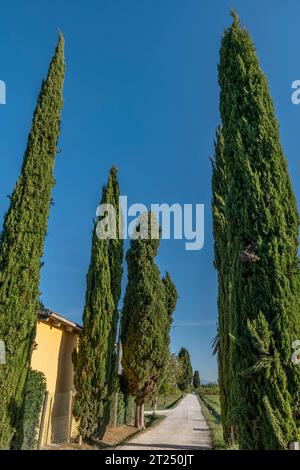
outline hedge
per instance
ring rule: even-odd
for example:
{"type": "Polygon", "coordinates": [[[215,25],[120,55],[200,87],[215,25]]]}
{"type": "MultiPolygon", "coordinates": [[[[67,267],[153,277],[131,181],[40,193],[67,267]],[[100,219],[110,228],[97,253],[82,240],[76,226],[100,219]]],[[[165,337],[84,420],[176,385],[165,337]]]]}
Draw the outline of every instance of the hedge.
{"type": "Polygon", "coordinates": [[[24,411],[23,418],[23,441],[21,447],[22,450],[31,450],[37,448],[38,438],[38,427],[46,390],[46,380],[43,373],[35,370],[30,369],[28,373],[25,389],[24,411]]]}

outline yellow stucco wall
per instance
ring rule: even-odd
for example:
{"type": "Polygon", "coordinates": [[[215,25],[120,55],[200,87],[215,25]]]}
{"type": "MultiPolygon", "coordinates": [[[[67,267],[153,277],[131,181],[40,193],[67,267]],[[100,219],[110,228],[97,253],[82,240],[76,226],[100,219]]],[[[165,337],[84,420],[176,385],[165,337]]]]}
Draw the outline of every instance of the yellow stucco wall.
{"type": "Polygon", "coordinates": [[[72,429],[71,435],[76,435],[76,427],[75,423],[70,422],[66,416],[69,412],[72,401],[72,393],[74,389],[73,381],[74,377],[72,358],[73,350],[77,349],[78,341],[78,334],[63,325],[57,326],[45,321],[38,321],[35,340],[36,346],[32,354],[31,363],[31,367],[36,370],[43,372],[46,378],[47,388],[47,400],[44,405],[44,416],[43,428],[41,431],[41,442],[42,446],[49,444],[65,434],[66,428],[72,429]]]}
{"type": "Polygon", "coordinates": [[[32,354],[31,363],[31,367],[44,373],[47,381],[47,391],[50,393],[65,393],[73,390],[73,373],[72,354],[73,350],[77,348],[78,334],[66,331],[63,327],[58,327],[42,321],[38,321],[35,340],[36,346],[32,354]]]}

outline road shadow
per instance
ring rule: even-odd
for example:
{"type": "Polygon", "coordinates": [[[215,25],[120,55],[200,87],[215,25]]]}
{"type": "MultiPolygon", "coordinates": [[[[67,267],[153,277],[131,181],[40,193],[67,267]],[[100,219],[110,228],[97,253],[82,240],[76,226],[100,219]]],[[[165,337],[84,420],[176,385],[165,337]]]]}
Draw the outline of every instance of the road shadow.
{"type": "Polygon", "coordinates": [[[212,449],[208,446],[186,446],[182,445],[164,444],[144,444],[131,442],[127,442],[124,446],[125,447],[147,448],[149,449],[156,448],[160,449],[177,450],[210,450],[212,449]]]}

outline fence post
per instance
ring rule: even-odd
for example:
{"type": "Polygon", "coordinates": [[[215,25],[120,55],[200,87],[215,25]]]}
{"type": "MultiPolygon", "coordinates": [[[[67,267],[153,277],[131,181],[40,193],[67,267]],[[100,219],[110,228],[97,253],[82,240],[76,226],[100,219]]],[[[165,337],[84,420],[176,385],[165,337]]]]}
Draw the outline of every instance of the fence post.
{"type": "Polygon", "coordinates": [[[37,447],[39,451],[42,447],[43,443],[43,439],[45,422],[47,408],[48,402],[49,393],[47,390],[44,397],[42,412],[39,429],[38,445],[37,447]]]}
{"type": "Polygon", "coordinates": [[[72,427],[72,417],[73,399],[73,392],[71,391],[69,392],[68,403],[68,421],[69,419],[68,426],[67,443],[68,445],[70,442],[71,433],[72,427]]]}
{"type": "Polygon", "coordinates": [[[119,394],[117,390],[114,395],[114,410],[113,423],[113,427],[117,427],[118,421],[118,412],[119,394]]]}
{"type": "Polygon", "coordinates": [[[45,444],[47,445],[48,444],[48,440],[49,430],[51,420],[52,408],[53,402],[53,398],[51,395],[50,401],[49,410],[47,426],[46,439],[46,440],[45,444]]]}

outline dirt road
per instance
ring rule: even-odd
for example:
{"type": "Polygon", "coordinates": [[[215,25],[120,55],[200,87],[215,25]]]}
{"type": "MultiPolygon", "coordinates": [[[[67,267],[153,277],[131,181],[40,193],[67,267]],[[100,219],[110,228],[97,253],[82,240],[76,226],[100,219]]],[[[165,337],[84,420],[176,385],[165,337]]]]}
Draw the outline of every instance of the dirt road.
{"type": "Polygon", "coordinates": [[[180,402],[178,406],[170,410],[158,411],[158,413],[167,416],[164,420],[156,426],[147,430],[126,442],[127,443],[117,448],[119,450],[174,450],[183,449],[200,450],[198,449],[206,450],[211,449],[211,441],[210,432],[206,422],[203,417],[200,405],[195,395],[189,394],[180,402]]]}

